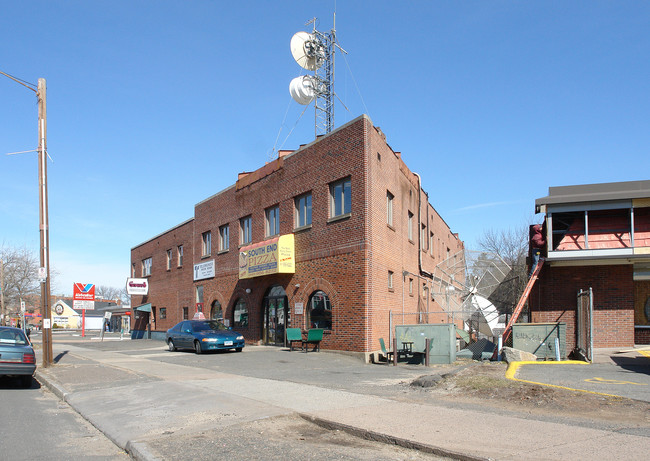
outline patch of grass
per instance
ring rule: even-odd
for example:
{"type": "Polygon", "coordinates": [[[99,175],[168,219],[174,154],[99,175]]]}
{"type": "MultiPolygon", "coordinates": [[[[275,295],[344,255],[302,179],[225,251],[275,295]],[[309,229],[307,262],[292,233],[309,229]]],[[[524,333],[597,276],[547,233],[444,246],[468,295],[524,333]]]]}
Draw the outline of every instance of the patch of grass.
{"type": "Polygon", "coordinates": [[[516,387],[512,382],[505,379],[482,375],[475,375],[473,376],[460,376],[456,378],[456,386],[464,389],[476,391],[483,391],[498,388],[507,388],[516,387]]]}

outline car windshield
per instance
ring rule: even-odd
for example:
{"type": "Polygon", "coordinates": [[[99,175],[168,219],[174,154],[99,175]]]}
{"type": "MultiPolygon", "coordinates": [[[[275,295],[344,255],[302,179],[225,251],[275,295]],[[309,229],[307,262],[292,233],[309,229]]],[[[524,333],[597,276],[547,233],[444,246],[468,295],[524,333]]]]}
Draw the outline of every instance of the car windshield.
{"type": "Polygon", "coordinates": [[[28,341],[24,335],[21,330],[5,329],[0,329],[0,344],[26,345],[29,344],[28,341]]]}
{"type": "Polygon", "coordinates": [[[195,332],[215,330],[225,330],[229,329],[222,323],[217,321],[203,321],[199,322],[193,322],[193,329],[195,332]]]}

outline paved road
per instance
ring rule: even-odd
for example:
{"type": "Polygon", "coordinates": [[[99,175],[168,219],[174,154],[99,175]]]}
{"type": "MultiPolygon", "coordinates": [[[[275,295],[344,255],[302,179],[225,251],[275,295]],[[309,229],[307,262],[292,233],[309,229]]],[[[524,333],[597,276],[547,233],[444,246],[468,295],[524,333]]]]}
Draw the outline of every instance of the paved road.
{"type": "Polygon", "coordinates": [[[60,336],[55,339],[56,366],[40,371],[50,384],[61,383],[65,391],[59,392],[77,411],[121,446],[143,459],[188,459],[188,447],[196,443],[208,450],[221,442],[228,449],[238,446],[264,454],[265,434],[273,434],[274,450],[280,450],[283,441],[275,436],[287,433],[287,446],[299,448],[305,459],[328,459],[318,447],[306,448],[305,443],[319,438],[297,434],[305,432],[294,418],[298,416],[363,436],[435,450],[448,456],[461,454],[467,459],[493,458],[498,459],[645,459],[650,433],[622,433],[619,425],[599,425],[571,419],[535,418],[528,414],[451,406],[407,385],[414,376],[446,372],[450,367],[399,366],[365,365],[355,358],[341,354],[289,352],[278,348],[248,347],[241,353],[221,353],[198,356],[192,353],[170,353],[157,341],[112,341],[82,340],[60,336]],[[283,420],[288,431],[281,430],[283,420]]]}
{"type": "Polygon", "coordinates": [[[559,386],[591,392],[601,393],[650,402],[650,358],[637,351],[631,352],[613,353],[590,364],[559,364],[555,362],[546,362],[529,365],[521,365],[516,375],[517,379],[559,386]]]}
{"type": "Polygon", "coordinates": [[[34,380],[30,389],[23,389],[18,381],[4,377],[0,381],[0,460],[30,460],[67,461],[84,457],[91,457],[97,460],[128,460],[129,456],[73,410],[45,388],[41,388],[38,382],[34,380]]]}

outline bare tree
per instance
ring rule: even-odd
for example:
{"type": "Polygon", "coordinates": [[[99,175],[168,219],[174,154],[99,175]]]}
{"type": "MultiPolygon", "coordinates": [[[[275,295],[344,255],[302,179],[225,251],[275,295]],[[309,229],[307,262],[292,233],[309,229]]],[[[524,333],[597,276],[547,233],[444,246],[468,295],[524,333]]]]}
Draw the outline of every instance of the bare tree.
{"type": "Polygon", "coordinates": [[[120,288],[111,287],[102,285],[95,287],[95,296],[100,299],[107,300],[116,300],[121,299],[122,296],[120,288]]]}
{"type": "Polygon", "coordinates": [[[131,298],[129,294],[127,293],[127,289],[125,285],[120,292],[120,297],[123,306],[130,306],[131,304],[131,298]]]}
{"type": "Polygon", "coordinates": [[[26,247],[16,248],[3,245],[0,249],[0,259],[3,265],[3,274],[2,287],[5,306],[2,306],[4,313],[8,313],[7,308],[15,308],[19,305],[20,299],[24,299],[30,296],[36,296],[40,295],[40,289],[38,279],[38,275],[39,261],[37,255],[26,247]]]}
{"type": "Polygon", "coordinates": [[[498,254],[503,260],[511,266],[511,270],[502,283],[490,296],[490,301],[496,306],[500,313],[511,313],[516,305],[525,288],[527,281],[527,266],[529,223],[518,227],[498,230],[491,229],[486,231],[478,240],[478,245],[482,250],[498,254]]]}

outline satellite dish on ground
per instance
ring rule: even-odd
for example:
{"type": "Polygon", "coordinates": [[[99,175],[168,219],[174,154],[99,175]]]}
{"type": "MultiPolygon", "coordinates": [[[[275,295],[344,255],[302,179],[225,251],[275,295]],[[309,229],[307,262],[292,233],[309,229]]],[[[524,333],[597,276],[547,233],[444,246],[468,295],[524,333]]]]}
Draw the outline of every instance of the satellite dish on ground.
{"type": "Polygon", "coordinates": [[[316,95],[314,83],[311,76],[300,76],[293,79],[290,83],[290,88],[289,88],[291,96],[296,102],[302,105],[307,105],[313,101],[316,95]]]}
{"type": "Polygon", "coordinates": [[[323,44],[315,35],[302,31],[294,34],[290,42],[290,48],[292,55],[297,63],[302,67],[308,70],[313,71],[321,67],[325,58],[325,53],[323,44]]]}

